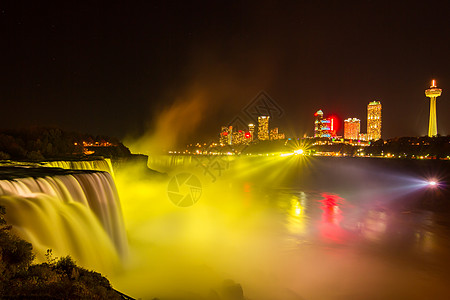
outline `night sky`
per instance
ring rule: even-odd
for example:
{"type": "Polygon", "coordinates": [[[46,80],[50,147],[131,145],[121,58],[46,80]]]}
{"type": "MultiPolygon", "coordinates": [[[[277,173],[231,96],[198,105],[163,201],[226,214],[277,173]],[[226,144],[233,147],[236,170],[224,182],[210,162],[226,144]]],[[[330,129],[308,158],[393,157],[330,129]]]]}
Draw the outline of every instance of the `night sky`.
{"type": "Polygon", "coordinates": [[[1,34],[1,96],[0,128],[15,128],[33,125],[58,126],[64,129],[123,138],[166,127],[183,133],[177,137],[179,143],[216,138],[221,126],[232,120],[263,89],[284,112],[280,118],[273,118],[273,125],[292,136],[313,135],[313,113],[320,109],[341,119],[356,117],[362,120],[362,132],[366,131],[366,106],[370,101],[379,100],[383,106],[383,138],[427,135],[429,102],[423,93],[434,77],[444,92],[437,102],[438,118],[438,132],[442,135],[450,134],[450,8],[448,1],[422,1],[421,5],[408,1],[261,1],[249,2],[209,1],[205,2],[173,1],[61,1],[53,3],[45,1],[1,1],[0,6],[1,34]]]}

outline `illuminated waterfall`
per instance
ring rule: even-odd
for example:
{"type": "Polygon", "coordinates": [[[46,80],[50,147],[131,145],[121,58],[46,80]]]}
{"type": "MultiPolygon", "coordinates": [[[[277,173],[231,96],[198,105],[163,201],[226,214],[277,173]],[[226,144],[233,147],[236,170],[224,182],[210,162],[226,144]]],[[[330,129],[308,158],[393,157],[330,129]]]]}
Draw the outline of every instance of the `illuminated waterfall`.
{"type": "Polygon", "coordinates": [[[62,169],[85,170],[90,170],[105,171],[109,173],[114,176],[111,160],[107,158],[106,159],[102,159],[83,161],[51,161],[43,163],[44,166],[62,168],[62,169]]]}
{"type": "Polygon", "coordinates": [[[47,249],[52,249],[55,256],[70,255],[84,266],[101,270],[106,270],[115,265],[119,264],[120,260],[127,256],[127,243],[120,204],[116,188],[111,175],[106,172],[84,172],[64,175],[47,176],[40,178],[19,178],[8,180],[0,180],[0,205],[5,206],[7,211],[6,216],[7,221],[20,236],[32,243],[38,254],[40,259],[47,249]]]}
{"type": "Polygon", "coordinates": [[[171,169],[175,167],[189,165],[192,163],[192,156],[186,155],[164,155],[162,156],[149,156],[148,161],[148,166],[153,169],[164,171],[170,170],[171,169]]]}

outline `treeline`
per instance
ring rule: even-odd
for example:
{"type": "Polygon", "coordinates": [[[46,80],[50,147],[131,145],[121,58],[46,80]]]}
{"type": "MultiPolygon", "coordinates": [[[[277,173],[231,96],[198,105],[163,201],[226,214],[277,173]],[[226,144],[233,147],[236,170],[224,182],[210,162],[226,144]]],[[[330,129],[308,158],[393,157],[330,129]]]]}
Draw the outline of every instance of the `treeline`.
{"type": "Polygon", "coordinates": [[[426,157],[439,159],[440,158],[444,158],[450,155],[450,136],[443,136],[431,137],[426,136],[422,137],[402,137],[385,140],[387,141],[380,140],[373,142],[370,146],[365,149],[366,154],[371,154],[374,156],[378,156],[385,155],[389,153],[398,157],[409,158],[426,157]]]}
{"type": "Polygon", "coordinates": [[[440,159],[450,157],[450,136],[443,136],[431,137],[425,136],[423,137],[401,137],[384,140],[373,141],[370,146],[366,147],[341,143],[331,143],[331,140],[326,138],[319,138],[295,140],[264,141],[251,144],[243,148],[242,153],[251,153],[255,154],[262,153],[287,152],[292,151],[298,148],[304,149],[307,153],[328,152],[333,152],[347,155],[348,156],[354,156],[361,152],[366,155],[379,156],[383,156],[390,154],[393,156],[403,158],[414,158],[423,157],[440,159]]]}
{"type": "Polygon", "coordinates": [[[20,129],[0,130],[0,160],[12,159],[13,160],[30,160],[37,161],[53,159],[57,159],[78,158],[84,156],[86,152],[82,142],[96,142],[108,142],[114,146],[108,147],[97,147],[94,151],[90,151],[90,155],[113,157],[128,156],[130,152],[119,140],[105,136],[93,136],[93,135],[64,131],[58,128],[31,127],[31,128],[20,129]]]}
{"type": "Polygon", "coordinates": [[[76,265],[74,261],[69,257],[65,257],[58,259],[53,259],[50,251],[47,252],[47,263],[33,264],[34,257],[31,244],[19,238],[11,232],[11,226],[7,225],[4,217],[5,211],[4,207],[0,207],[0,299],[125,299],[119,293],[112,288],[108,280],[100,274],[96,272],[87,270],[76,265]]]}

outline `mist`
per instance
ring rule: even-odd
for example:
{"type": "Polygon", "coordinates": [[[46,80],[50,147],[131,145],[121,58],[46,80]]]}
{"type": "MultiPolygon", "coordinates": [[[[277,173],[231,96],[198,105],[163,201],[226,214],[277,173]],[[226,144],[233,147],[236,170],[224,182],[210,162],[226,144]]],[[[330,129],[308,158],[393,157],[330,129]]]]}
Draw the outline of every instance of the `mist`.
{"type": "Polygon", "coordinates": [[[421,299],[425,298],[444,299],[448,272],[441,274],[442,267],[435,264],[447,255],[437,250],[445,241],[436,237],[438,228],[430,229],[436,221],[436,216],[413,209],[405,200],[419,199],[424,187],[417,184],[420,178],[403,170],[384,176],[385,166],[369,169],[366,164],[298,157],[224,158],[216,163],[222,164],[224,170],[213,177],[202,166],[209,164],[205,158],[166,156],[154,158],[150,161],[150,168],[166,170],[168,177],[149,178],[136,169],[117,174],[116,182],[121,200],[129,241],[131,259],[124,272],[110,277],[114,286],[136,297],[147,299],[240,299],[228,295],[229,286],[242,288],[245,299],[398,299],[421,299]],[[179,207],[168,198],[169,180],[181,173],[188,173],[197,177],[201,183],[201,196],[193,206],[179,207]],[[364,194],[364,183],[371,181],[373,193],[364,194]],[[399,187],[394,193],[388,189],[399,187]],[[349,184],[341,186],[347,179],[349,184]]]}

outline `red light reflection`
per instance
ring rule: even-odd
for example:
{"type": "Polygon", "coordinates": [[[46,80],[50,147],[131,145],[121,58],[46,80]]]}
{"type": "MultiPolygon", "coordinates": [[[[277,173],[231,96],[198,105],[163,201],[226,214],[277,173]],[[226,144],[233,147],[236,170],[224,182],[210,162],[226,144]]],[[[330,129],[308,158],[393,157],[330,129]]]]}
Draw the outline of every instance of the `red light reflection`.
{"type": "Polygon", "coordinates": [[[322,219],[319,225],[319,227],[322,237],[326,240],[330,240],[337,243],[343,242],[346,237],[346,232],[339,226],[343,218],[342,212],[340,206],[344,203],[344,199],[336,195],[324,193],[320,195],[325,199],[319,200],[322,204],[321,208],[323,212],[322,215],[322,219]]]}

